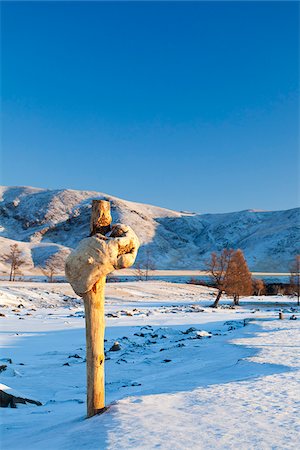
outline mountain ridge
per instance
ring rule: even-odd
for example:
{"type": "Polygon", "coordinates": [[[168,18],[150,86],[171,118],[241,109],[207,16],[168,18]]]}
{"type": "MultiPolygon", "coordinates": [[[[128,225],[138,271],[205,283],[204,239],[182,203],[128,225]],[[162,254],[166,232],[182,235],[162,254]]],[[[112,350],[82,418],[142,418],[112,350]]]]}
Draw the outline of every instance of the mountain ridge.
{"type": "Polygon", "coordinates": [[[138,235],[142,244],[137,261],[142,264],[146,257],[146,249],[157,269],[203,269],[205,262],[212,251],[218,251],[225,247],[240,248],[244,251],[251,271],[288,271],[289,265],[295,254],[299,253],[299,208],[275,211],[260,211],[246,210],[228,213],[210,213],[200,214],[188,212],[181,212],[146,204],[124,200],[98,191],[63,189],[47,189],[24,186],[0,186],[0,241],[4,254],[9,250],[9,245],[16,241],[22,248],[28,269],[43,265],[48,258],[57,253],[64,256],[84,237],[88,236],[91,202],[93,198],[105,198],[111,202],[113,221],[126,223],[132,227],[138,235]]]}

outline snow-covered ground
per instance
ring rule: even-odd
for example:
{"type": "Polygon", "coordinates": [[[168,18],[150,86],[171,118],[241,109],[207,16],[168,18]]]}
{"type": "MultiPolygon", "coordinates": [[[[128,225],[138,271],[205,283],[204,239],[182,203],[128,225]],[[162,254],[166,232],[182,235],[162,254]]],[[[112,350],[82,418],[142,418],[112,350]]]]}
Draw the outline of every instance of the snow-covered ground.
{"type": "Polygon", "coordinates": [[[106,449],[294,449],[298,448],[300,428],[300,363],[299,358],[300,314],[292,300],[285,297],[255,297],[242,299],[240,308],[230,309],[230,299],[224,299],[218,311],[208,308],[215,294],[213,290],[199,286],[150,281],[108,284],[106,291],[106,403],[111,406],[104,415],[85,420],[86,404],[84,309],[82,303],[67,284],[25,283],[0,282],[1,365],[8,366],[1,373],[1,382],[30,398],[41,401],[43,405],[18,405],[17,409],[1,408],[1,447],[15,450],[106,449]],[[120,343],[121,351],[109,351],[115,341],[120,343]],[[284,311],[284,320],[278,320],[278,310],[284,311]],[[289,320],[294,314],[299,320],[289,320]]]}

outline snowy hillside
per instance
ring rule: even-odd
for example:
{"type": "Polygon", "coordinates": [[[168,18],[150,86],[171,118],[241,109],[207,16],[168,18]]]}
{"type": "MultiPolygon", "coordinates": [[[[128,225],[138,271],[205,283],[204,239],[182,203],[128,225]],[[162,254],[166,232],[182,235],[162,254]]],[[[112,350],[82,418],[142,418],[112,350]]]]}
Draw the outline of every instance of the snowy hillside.
{"type": "MultiPolygon", "coordinates": [[[[27,187],[2,187],[0,191],[0,241],[2,253],[7,252],[11,243],[18,241],[27,265],[27,270],[43,265],[48,257],[57,253],[64,255],[84,237],[88,235],[89,227],[91,199],[104,198],[111,201],[113,221],[131,225],[140,238],[142,246],[138,256],[138,261],[142,262],[145,257],[145,250],[148,249],[157,269],[200,269],[204,267],[204,262],[212,251],[220,250],[225,247],[242,248],[252,271],[287,271],[293,255],[299,252],[298,243],[299,239],[299,208],[285,211],[265,212],[247,211],[219,214],[199,214],[178,212],[157,207],[123,200],[99,192],[68,190],[50,190],[27,187]]],[[[1,262],[0,270],[4,270],[5,266],[1,262]]]]}

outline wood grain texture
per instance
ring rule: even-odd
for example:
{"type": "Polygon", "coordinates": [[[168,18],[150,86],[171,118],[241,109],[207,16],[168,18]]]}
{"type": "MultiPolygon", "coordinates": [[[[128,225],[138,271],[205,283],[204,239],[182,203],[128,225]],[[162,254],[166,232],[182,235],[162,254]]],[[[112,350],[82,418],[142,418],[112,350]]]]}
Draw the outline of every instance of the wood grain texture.
{"type": "MultiPolygon", "coordinates": [[[[90,291],[83,295],[85,311],[86,331],[86,354],[87,376],[87,417],[91,417],[104,411],[105,409],[105,376],[104,365],[105,361],[104,348],[105,318],[104,303],[105,305],[105,287],[106,277],[102,276],[97,282],[90,291]]],[[[112,220],[110,210],[110,202],[102,200],[92,200],[92,211],[90,227],[91,236],[98,233],[105,235],[111,229],[110,225],[112,220]]]]}
{"type": "Polygon", "coordinates": [[[105,319],[104,310],[104,298],[106,277],[101,277],[98,282],[94,285],[93,289],[83,296],[85,310],[86,332],[86,354],[87,376],[87,416],[91,417],[103,411],[105,407],[105,382],[104,365],[105,361],[104,348],[105,319]]]}
{"type": "Polygon", "coordinates": [[[90,226],[90,234],[91,236],[97,233],[103,234],[104,235],[108,233],[111,229],[110,225],[112,220],[110,209],[110,202],[103,200],[92,200],[92,210],[90,226]]]}

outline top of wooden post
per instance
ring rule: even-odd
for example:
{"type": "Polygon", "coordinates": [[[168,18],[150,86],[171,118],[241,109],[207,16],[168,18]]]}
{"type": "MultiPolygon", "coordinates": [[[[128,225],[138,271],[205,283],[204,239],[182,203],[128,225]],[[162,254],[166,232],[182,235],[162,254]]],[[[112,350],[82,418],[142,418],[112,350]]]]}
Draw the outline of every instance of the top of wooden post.
{"type": "Polygon", "coordinates": [[[90,226],[91,236],[95,234],[99,233],[103,235],[107,234],[111,229],[110,223],[111,225],[112,219],[110,209],[110,202],[105,200],[92,200],[92,210],[90,226]]]}

